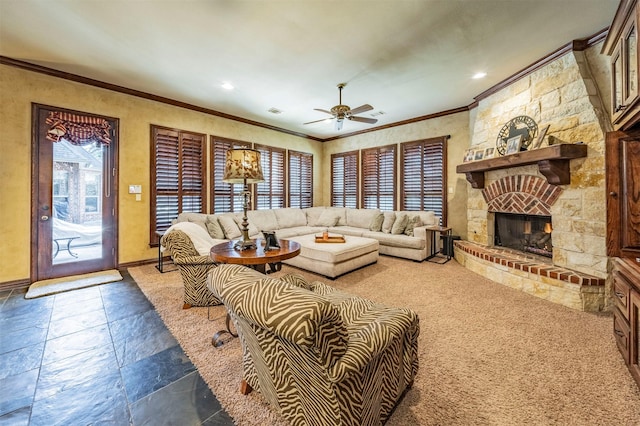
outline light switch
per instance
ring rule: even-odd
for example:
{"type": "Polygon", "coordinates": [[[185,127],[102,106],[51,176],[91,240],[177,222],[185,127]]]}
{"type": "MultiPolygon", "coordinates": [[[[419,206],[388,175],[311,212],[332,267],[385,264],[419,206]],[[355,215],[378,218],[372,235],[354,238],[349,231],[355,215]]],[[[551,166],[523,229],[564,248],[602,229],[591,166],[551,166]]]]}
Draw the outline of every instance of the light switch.
{"type": "Polygon", "coordinates": [[[135,194],[135,200],[137,201],[141,201],[141,194],[135,194]]]}
{"type": "Polygon", "coordinates": [[[129,193],[132,194],[141,194],[142,191],[141,186],[142,185],[129,185],[129,193]]]}

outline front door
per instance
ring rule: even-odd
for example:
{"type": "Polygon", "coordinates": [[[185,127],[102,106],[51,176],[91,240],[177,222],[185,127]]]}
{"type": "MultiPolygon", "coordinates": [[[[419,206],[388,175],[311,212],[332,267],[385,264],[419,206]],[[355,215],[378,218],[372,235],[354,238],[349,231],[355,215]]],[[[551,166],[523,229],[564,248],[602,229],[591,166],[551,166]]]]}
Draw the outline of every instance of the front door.
{"type": "Polygon", "coordinates": [[[118,128],[118,120],[80,112],[33,104],[32,177],[32,237],[31,276],[33,281],[111,269],[117,267],[117,180],[116,171],[118,128]]]}

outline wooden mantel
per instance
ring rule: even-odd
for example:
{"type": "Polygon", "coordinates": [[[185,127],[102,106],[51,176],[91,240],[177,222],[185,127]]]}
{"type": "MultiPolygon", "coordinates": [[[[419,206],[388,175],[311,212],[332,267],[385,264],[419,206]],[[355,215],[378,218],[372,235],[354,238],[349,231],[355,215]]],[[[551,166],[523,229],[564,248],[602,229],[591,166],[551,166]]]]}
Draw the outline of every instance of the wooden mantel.
{"type": "Polygon", "coordinates": [[[473,188],[480,189],[484,188],[485,171],[504,169],[537,163],[540,173],[545,176],[549,184],[556,185],[570,184],[570,159],[587,157],[587,145],[582,143],[575,144],[559,144],[529,151],[524,151],[495,158],[464,163],[457,166],[456,172],[465,174],[466,178],[473,188]]]}

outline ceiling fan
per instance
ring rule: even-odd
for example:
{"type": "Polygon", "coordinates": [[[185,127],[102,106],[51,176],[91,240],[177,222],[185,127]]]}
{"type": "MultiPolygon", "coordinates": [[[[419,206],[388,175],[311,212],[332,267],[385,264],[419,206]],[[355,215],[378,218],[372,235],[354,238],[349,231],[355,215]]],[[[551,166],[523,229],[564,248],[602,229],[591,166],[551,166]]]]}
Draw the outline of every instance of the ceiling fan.
{"type": "MultiPolygon", "coordinates": [[[[314,110],[326,113],[332,115],[335,120],[335,130],[341,130],[345,118],[349,120],[371,124],[375,123],[379,120],[371,118],[359,117],[354,115],[374,109],[371,105],[365,104],[353,109],[346,105],[343,105],[341,96],[342,90],[346,85],[346,83],[338,83],[339,95],[339,104],[328,110],[316,108],[314,110]]],[[[304,123],[304,125],[328,120],[329,119],[322,119],[304,123]]]]}

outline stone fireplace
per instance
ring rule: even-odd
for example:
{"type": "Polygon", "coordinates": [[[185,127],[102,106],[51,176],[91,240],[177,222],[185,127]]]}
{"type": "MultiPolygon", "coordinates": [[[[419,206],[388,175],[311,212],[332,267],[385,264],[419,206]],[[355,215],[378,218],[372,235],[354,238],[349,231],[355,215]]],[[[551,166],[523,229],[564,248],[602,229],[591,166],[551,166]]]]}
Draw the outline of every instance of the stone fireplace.
{"type": "Polygon", "coordinates": [[[495,217],[494,230],[495,228],[494,246],[507,248],[551,258],[553,251],[553,243],[551,235],[552,231],[552,224],[550,216],[544,216],[495,212],[495,217]]]}
{"type": "Polygon", "coordinates": [[[600,92],[609,88],[608,64],[599,53],[601,46],[597,43],[585,50],[571,50],[531,69],[498,88],[480,95],[470,114],[470,148],[479,150],[494,146],[497,131],[514,117],[525,115],[533,118],[537,124],[550,126],[541,148],[501,157],[481,160],[483,170],[473,169],[474,162],[458,163],[461,181],[466,178],[466,229],[456,230],[462,238],[454,242],[455,259],[469,269],[498,283],[571,308],[586,311],[599,311],[608,309],[610,301],[606,296],[605,284],[607,280],[609,259],[606,254],[606,202],[604,160],[604,134],[611,125],[600,92]],[[500,224],[501,215],[514,215],[523,219],[522,223],[514,226],[517,232],[511,240],[521,240],[521,248],[505,242],[509,225],[500,224]],[[553,151],[555,145],[572,149],[580,145],[585,155],[566,157],[560,154],[550,160],[542,151],[553,151]],[[550,248],[547,253],[530,253],[535,250],[523,250],[529,238],[528,248],[550,248]],[[524,234],[527,217],[531,223],[531,234],[524,234]],[[544,226],[548,223],[550,232],[545,242],[544,226]],[[544,225],[539,231],[538,216],[544,225]],[[531,161],[519,161],[527,156],[531,161]]]}

